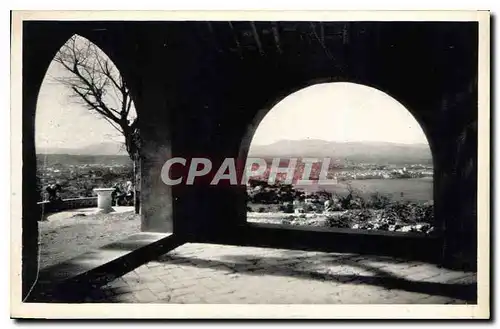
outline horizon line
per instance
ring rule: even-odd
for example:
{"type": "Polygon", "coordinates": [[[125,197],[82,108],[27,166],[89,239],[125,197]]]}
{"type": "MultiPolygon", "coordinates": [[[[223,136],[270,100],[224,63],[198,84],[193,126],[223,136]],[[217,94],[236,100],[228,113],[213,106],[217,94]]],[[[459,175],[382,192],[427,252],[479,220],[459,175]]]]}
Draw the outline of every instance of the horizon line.
{"type": "MultiPolygon", "coordinates": [[[[347,144],[348,143],[367,143],[365,144],[376,143],[394,144],[401,145],[429,145],[428,143],[422,142],[405,143],[403,142],[381,141],[375,141],[365,140],[353,141],[345,140],[341,141],[337,140],[330,140],[315,138],[305,138],[301,139],[280,139],[270,143],[264,144],[251,142],[250,147],[255,146],[267,146],[275,144],[281,142],[291,142],[312,141],[347,144]]],[[[46,149],[69,150],[76,150],[105,143],[113,144],[118,145],[124,144],[124,142],[112,141],[104,141],[100,143],[93,143],[82,146],[72,147],[64,147],[52,146],[36,147],[36,149],[46,150],[46,149]]]]}
{"type": "Polygon", "coordinates": [[[251,142],[250,147],[254,145],[259,146],[266,146],[275,144],[281,142],[285,142],[289,141],[293,142],[310,141],[314,141],[334,143],[340,143],[344,144],[351,143],[367,143],[365,144],[374,143],[396,144],[399,145],[424,145],[428,146],[429,144],[425,142],[416,142],[408,143],[402,142],[382,141],[360,140],[355,140],[357,141],[351,140],[330,140],[315,138],[305,138],[301,139],[280,139],[270,143],[264,144],[251,142]]]}

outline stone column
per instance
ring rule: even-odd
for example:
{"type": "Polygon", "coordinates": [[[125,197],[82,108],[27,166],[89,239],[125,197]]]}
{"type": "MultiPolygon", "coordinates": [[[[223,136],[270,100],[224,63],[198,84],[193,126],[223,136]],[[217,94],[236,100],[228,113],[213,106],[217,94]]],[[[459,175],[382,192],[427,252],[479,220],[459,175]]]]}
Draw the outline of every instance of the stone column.
{"type": "Polygon", "coordinates": [[[161,173],[163,166],[168,159],[172,157],[170,133],[171,121],[168,116],[170,108],[165,108],[165,93],[160,80],[155,78],[154,74],[149,75],[145,75],[143,89],[135,104],[140,117],[141,137],[140,184],[140,198],[141,232],[152,232],[169,233],[173,232],[172,203],[172,195],[171,186],[167,186],[161,179],[161,173]]]}
{"type": "Polygon", "coordinates": [[[93,190],[98,196],[98,208],[96,212],[99,213],[109,213],[114,211],[112,207],[112,194],[114,190],[114,188],[97,188],[93,190]]]}

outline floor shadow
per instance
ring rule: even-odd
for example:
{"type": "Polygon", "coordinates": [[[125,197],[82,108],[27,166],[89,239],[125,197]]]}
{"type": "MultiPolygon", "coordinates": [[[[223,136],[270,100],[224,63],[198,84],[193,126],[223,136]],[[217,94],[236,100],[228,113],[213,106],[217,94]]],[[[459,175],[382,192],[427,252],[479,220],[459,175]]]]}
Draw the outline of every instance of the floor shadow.
{"type": "MultiPolygon", "coordinates": [[[[477,283],[452,283],[417,281],[408,280],[382,268],[368,264],[367,262],[388,261],[387,257],[370,257],[355,255],[323,254],[314,256],[293,252],[282,257],[253,257],[249,255],[225,255],[218,257],[221,259],[206,259],[176,255],[175,253],[163,255],[157,261],[167,263],[174,262],[183,266],[202,268],[220,268],[231,273],[260,276],[264,275],[283,276],[289,276],[311,280],[328,281],[356,285],[369,285],[392,289],[463,300],[470,304],[477,303],[477,283]],[[326,264],[338,266],[347,266],[360,271],[353,271],[364,274],[338,274],[315,270],[313,265],[326,264]]],[[[93,290],[87,297],[87,302],[119,302],[117,295],[131,292],[125,287],[111,287],[93,290]]],[[[395,263],[404,263],[396,260],[395,263]]]]}
{"type": "MultiPolygon", "coordinates": [[[[355,285],[370,285],[382,287],[386,289],[394,289],[464,300],[470,303],[477,303],[477,283],[471,283],[466,284],[456,283],[430,282],[409,280],[378,267],[367,264],[363,261],[353,261],[351,256],[340,256],[336,255],[329,261],[341,266],[348,266],[361,269],[367,275],[351,274],[341,274],[327,273],[308,268],[304,261],[308,263],[323,263],[328,261],[328,254],[319,256],[300,256],[289,259],[282,264],[283,258],[277,257],[249,258],[245,256],[232,255],[225,257],[228,261],[185,257],[166,254],[160,260],[164,262],[175,261],[185,261],[181,265],[208,268],[220,266],[224,266],[232,270],[236,273],[243,273],[249,275],[264,275],[293,276],[307,279],[347,283],[355,285]]],[[[363,255],[362,259],[367,261],[380,260],[377,258],[371,259],[363,255]]]]}
{"type": "Polygon", "coordinates": [[[71,302],[80,303],[89,291],[99,290],[104,285],[163,254],[166,250],[170,250],[182,245],[183,241],[175,238],[171,235],[144,233],[137,233],[119,241],[114,242],[83,254],[61,263],[45,268],[39,272],[37,283],[26,302],[33,302],[62,303],[71,302]]]}

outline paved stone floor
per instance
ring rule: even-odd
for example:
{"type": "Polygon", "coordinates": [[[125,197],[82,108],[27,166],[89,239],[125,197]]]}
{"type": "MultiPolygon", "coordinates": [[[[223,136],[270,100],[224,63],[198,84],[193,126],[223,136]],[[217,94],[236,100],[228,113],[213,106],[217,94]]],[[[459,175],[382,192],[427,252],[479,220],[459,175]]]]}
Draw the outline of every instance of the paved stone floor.
{"type": "Polygon", "coordinates": [[[476,273],[447,270],[434,265],[420,262],[409,262],[386,257],[262,248],[228,246],[204,244],[185,244],[154,261],[146,264],[101,288],[89,293],[85,302],[166,303],[281,304],[412,304],[475,304],[476,273]]]}

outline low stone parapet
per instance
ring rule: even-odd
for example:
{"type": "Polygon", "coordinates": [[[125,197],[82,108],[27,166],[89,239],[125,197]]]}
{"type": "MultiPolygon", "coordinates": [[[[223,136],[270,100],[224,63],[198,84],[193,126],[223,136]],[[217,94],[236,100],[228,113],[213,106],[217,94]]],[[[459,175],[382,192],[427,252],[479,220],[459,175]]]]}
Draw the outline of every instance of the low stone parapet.
{"type": "Polygon", "coordinates": [[[81,197],[83,198],[78,198],[64,199],[59,202],[54,202],[46,201],[38,202],[37,205],[41,207],[41,211],[44,213],[52,213],[67,210],[85,208],[92,208],[97,207],[98,201],[98,197],[81,197]]]}

